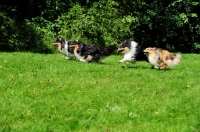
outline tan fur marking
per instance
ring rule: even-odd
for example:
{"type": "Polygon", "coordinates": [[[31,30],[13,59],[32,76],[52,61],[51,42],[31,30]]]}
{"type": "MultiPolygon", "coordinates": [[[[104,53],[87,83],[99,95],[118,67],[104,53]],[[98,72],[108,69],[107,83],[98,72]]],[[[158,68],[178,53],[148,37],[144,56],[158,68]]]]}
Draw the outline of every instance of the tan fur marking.
{"type": "Polygon", "coordinates": [[[125,53],[129,51],[130,49],[127,47],[123,48],[118,48],[118,51],[122,51],[120,52],[125,53]]]}
{"type": "Polygon", "coordinates": [[[91,55],[87,55],[86,61],[91,61],[92,60],[92,56],[91,55]]]}
{"type": "Polygon", "coordinates": [[[170,54],[166,57],[166,60],[174,60],[174,55],[170,54]]]}
{"type": "Polygon", "coordinates": [[[167,64],[165,64],[161,66],[160,69],[166,69],[167,68],[167,64]]]}
{"type": "Polygon", "coordinates": [[[61,43],[53,43],[53,47],[54,45],[60,52],[61,50],[61,43]]]}
{"type": "Polygon", "coordinates": [[[79,45],[75,45],[74,52],[78,52],[77,51],[79,47],[79,45]]]}
{"type": "Polygon", "coordinates": [[[79,45],[70,45],[69,48],[73,48],[73,51],[76,52],[77,52],[77,51],[79,47],[79,45]]]}
{"type": "Polygon", "coordinates": [[[150,48],[146,48],[144,51],[145,54],[147,55],[151,55],[155,54],[155,52],[156,48],[154,48],[148,47],[150,48]]]}

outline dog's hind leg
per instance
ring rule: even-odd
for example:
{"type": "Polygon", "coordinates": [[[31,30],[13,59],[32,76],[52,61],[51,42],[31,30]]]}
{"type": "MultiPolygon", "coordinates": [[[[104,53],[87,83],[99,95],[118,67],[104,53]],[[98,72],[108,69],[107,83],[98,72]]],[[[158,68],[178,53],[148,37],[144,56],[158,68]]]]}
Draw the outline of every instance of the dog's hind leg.
{"type": "Polygon", "coordinates": [[[161,69],[166,69],[167,68],[167,64],[165,64],[161,67],[159,68],[161,69]]]}

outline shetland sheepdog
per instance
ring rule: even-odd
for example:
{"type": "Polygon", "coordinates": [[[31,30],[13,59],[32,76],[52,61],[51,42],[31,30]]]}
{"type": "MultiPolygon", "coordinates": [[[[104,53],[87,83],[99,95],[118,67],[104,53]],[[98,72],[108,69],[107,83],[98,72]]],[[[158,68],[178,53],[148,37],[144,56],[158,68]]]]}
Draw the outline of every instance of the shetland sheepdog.
{"type": "Polygon", "coordinates": [[[66,59],[70,59],[75,58],[75,56],[73,50],[68,46],[71,45],[73,42],[66,41],[65,39],[61,38],[57,38],[55,42],[54,41],[53,46],[57,48],[60,52],[66,55],[66,59]]]}
{"type": "Polygon", "coordinates": [[[115,52],[116,48],[116,46],[114,45],[110,45],[102,49],[97,46],[93,44],[86,44],[79,41],[73,41],[73,42],[69,47],[73,49],[73,52],[76,58],[81,61],[84,62],[101,62],[102,59],[106,57],[111,55],[111,54],[115,52]]]}
{"type": "Polygon", "coordinates": [[[171,53],[167,50],[166,50],[159,48],[151,47],[146,48],[144,51],[143,51],[145,55],[146,55],[149,62],[154,68],[159,69],[165,69],[170,68],[174,66],[179,64],[181,60],[181,58],[182,58],[180,54],[177,54],[175,55],[171,53]]]}
{"type": "Polygon", "coordinates": [[[138,43],[134,41],[127,40],[121,41],[119,46],[118,51],[119,53],[123,53],[124,55],[123,59],[118,62],[134,62],[138,60],[146,60],[147,62],[147,59],[143,52],[142,46],[140,45],[138,45],[138,43]]]}

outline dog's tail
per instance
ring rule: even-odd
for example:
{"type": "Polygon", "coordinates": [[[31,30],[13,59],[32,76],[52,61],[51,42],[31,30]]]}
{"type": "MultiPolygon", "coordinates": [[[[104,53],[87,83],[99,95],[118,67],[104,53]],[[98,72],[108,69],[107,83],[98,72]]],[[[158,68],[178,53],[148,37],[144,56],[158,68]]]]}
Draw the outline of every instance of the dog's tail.
{"type": "Polygon", "coordinates": [[[179,54],[175,54],[177,55],[172,55],[167,61],[168,67],[172,67],[179,64],[182,58],[183,57],[179,54]]]}
{"type": "Polygon", "coordinates": [[[105,57],[109,56],[114,53],[117,49],[116,45],[108,45],[110,46],[106,46],[103,50],[102,48],[102,55],[105,57]]]}
{"type": "Polygon", "coordinates": [[[114,53],[117,49],[118,48],[114,45],[110,45],[102,49],[99,49],[99,53],[98,53],[93,56],[93,60],[99,62],[100,60],[105,58],[109,56],[114,53]]]}

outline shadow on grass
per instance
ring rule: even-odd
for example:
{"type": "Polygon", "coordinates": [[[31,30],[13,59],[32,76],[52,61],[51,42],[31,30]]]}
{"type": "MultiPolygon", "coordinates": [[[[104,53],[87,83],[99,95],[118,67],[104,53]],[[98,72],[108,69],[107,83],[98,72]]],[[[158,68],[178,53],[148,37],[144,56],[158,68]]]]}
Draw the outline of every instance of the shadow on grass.
{"type": "Polygon", "coordinates": [[[160,71],[170,71],[173,69],[162,69],[164,70],[154,68],[153,66],[149,66],[137,65],[122,65],[121,68],[135,69],[148,69],[160,71]]]}
{"type": "Polygon", "coordinates": [[[135,69],[151,69],[151,67],[147,66],[135,65],[129,66],[131,65],[122,65],[121,68],[135,69]]]}

